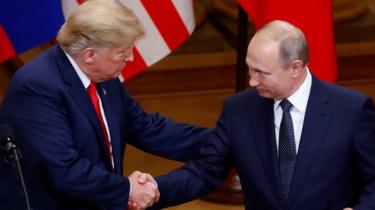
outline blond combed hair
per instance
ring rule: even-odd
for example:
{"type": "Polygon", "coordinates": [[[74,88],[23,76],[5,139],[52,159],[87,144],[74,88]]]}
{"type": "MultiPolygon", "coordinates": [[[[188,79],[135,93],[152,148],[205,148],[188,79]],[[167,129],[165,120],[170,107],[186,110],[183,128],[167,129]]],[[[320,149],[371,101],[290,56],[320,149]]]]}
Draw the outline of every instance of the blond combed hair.
{"type": "Polygon", "coordinates": [[[57,40],[61,47],[69,54],[74,55],[80,52],[87,47],[121,47],[119,46],[131,47],[137,39],[144,35],[144,30],[140,22],[132,11],[116,0],[88,0],[77,8],[66,21],[60,29],[58,33],[57,40]]]}

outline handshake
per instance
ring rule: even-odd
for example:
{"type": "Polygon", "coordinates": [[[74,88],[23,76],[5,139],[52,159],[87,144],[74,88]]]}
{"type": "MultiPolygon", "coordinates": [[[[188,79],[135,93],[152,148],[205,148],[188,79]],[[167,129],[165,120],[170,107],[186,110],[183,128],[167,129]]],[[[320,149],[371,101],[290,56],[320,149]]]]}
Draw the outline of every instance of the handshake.
{"type": "Polygon", "coordinates": [[[158,202],[160,195],[157,184],[155,180],[150,174],[144,173],[137,171],[135,171],[128,177],[131,185],[131,191],[129,196],[128,205],[128,209],[133,210],[142,210],[147,208],[151,206],[155,203],[158,202]]]}

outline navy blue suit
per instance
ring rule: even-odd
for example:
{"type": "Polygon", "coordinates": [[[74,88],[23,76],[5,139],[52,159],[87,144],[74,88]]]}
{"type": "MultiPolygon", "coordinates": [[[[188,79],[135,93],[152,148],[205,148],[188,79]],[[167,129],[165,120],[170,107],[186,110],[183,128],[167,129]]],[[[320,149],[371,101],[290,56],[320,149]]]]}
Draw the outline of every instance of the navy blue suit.
{"type": "MultiPolygon", "coordinates": [[[[99,120],[84,86],[61,48],[57,45],[49,49],[38,57],[17,71],[12,80],[0,111],[0,119],[11,125],[15,132],[17,141],[23,153],[23,168],[27,185],[29,189],[31,204],[34,210],[81,209],[125,209],[129,194],[129,180],[122,176],[123,168],[123,160],[126,144],[131,144],[145,151],[172,159],[184,161],[193,156],[194,152],[207,132],[206,129],[176,123],[158,114],[148,114],[144,112],[137,102],[133,100],[117,78],[116,79],[98,84],[98,92],[102,101],[110,132],[116,172],[112,173],[109,156],[106,150],[105,140],[99,120]]],[[[18,210],[23,209],[23,201],[20,195],[20,188],[9,166],[0,161],[0,210],[18,210]]]]}
{"type": "Polygon", "coordinates": [[[306,110],[301,140],[297,156],[291,192],[287,203],[283,203],[281,196],[274,123],[274,100],[262,98],[255,89],[244,91],[233,96],[226,100],[222,113],[210,140],[200,151],[200,156],[197,160],[190,162],[182,168],[157,178],[161,195],[161,199],[158,205],[162,207],[173,205],[195,198],[202,194],[213,190],[223,180],[231,167],[235,167],[240,178],[245,200],[246,210],[341,210],[345,207],[354,206],[355,210],[375,209],[375,113],[372,100],[363,94],[320,81],[313,77],[311,91],[306,110]]]}

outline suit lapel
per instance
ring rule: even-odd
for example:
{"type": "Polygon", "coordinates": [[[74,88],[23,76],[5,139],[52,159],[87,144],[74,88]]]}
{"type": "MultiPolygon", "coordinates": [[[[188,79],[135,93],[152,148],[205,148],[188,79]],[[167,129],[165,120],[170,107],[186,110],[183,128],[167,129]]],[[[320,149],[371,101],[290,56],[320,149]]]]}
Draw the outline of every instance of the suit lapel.
{"type": "Polygon", "coordinates": [[[73,98],[79,106],[82,111],[88,119],[94,128],[97,138],[98,142],[105,153],[105,157],[108,163],[107,165],[109,169],[111,169],[110,160],[106,147],[103,131],[98,117],[97,116],[95,109],[87,92],[76,72],[66,56],[57,44],[56,51],[58,55],[57,63],[59,65],[62,77],[69,87],[69,92],[73,98]]]}
{"type": "Polygon", "coordinates": [[[262,160],[265,168],[265,173],[269,178],[270,182],[270,186],[274,188],[272,191],[275,192],[274,195],[277,200],[280,201],[279,176],[277,161],[277,157],[276,142],[274,129],[274,110],[273,106],[275,101],[268,99],[260,98],[259,102],[255,108],[251,117],[253,119],[250,121],[254,122],[253,129],[255,134],[254,139],[256,143],[257,149],[262,160]]]}
{"type": "Polygon", "coordinates": [[[119,128],[119,121],[116,116],[116,115],[113,111],[110,100],[110,95],[109,88],[107,88],[105,84],[99,84],[97,88],[98,91],[101,99],[106,118],[111,137],[111,139],[112,151],[114,160],[115,168],[115,172],[119,174],[122,172],[122,168],[121,161],[122,161],[121,152],[120,148],[121,148],[120,136],[121,136],[119,128]]]}
{"type": "Polygon", "coordinates": [[[325,91],[322,82],[313,77],[311,90],[308,103],[306,110],[302,134],[299,148],[297,156],[295,169],[294,172],[294,179],[288,204],[289,208],[297,198],[300,193],[307,178],[312,165],[319,150],[323,142],[326,128],[327,128],[329,119],[329,115],[332,108],[329,104],[329,92],[325,91]]]}

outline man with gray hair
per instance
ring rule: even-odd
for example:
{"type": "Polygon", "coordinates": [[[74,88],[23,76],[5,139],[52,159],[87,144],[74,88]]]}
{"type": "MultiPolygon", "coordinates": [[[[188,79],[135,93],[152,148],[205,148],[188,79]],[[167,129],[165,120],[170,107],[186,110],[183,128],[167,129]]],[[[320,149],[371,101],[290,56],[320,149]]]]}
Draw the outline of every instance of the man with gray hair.
{"type": "MultiPolygon", "coordinates": [[[[159,192],[156,184],[151,175],[135,172],[128,177],[122,176],[125,145],[129,143],[142,150],[175,160],[186,161],[192,157],[206,134],[207,129],[177,123],[157,113],[151,114],[145,113],[136,101],[131,97],[118,79],[121,71],[127,63],[132,61],[132,49],[136,40],[145,33],[136,15],[116,0],[91,0],[84,3],[72,13],[60,30],[57,38],[58,44],[43,53],[17,71],[10,84],[0,111],[0,120],[10,124],[15,131],[18,144],[24,153],[22,162],[25,180],[29,190],[30,203],[33,210],[83,210],[94,209],[125,210],[129,199],[144,209],[159,199],[159,192]]],[[[25,210],[17,181],[9,166],[5,165],[4,161],[0,161],[0,210],[25,210]]]]}
{"type": "Polygon", "coordinates": [[[174,205],[191,200],[216,188],[225,178],[230,168],[234,166],[238,173],[244,194],[245,208],[249,210],[336,210],[348,209],[363,210],[375,209],[375,113],[373,101],[364,94],[321,81],[314,77],[308,68],[308,46],[305,38],[300,29],[284,21],[272,21],[257,32],[249,43],[246,60],[250,77],[249,84],[253,89],[243,91],[230,97],[225,101],[223,111],[207,144],[203,145],[197,159],[188,163],[183,167],[157,179],[161,196],[157,206],[162,207],[174,205]]]}

